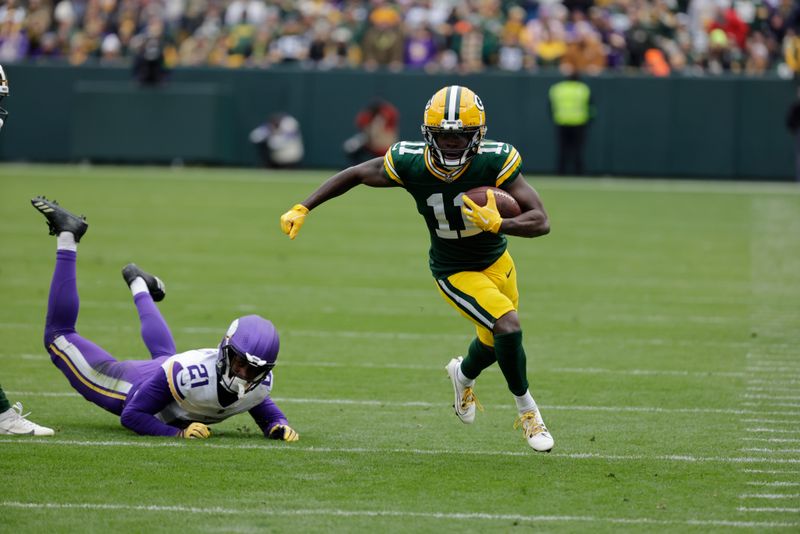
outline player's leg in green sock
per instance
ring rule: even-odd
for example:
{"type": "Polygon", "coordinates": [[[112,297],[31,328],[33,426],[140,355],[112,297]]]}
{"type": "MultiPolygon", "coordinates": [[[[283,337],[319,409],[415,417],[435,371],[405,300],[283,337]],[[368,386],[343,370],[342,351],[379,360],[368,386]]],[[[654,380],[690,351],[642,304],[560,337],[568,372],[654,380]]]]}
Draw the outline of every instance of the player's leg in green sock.
{"type": "Polygon", "coordinates": [[[522,331],[509,332],[511,333],[497,334],[494,337],[495,344],[494,349],[498,364],[506,380],[509,390],[516,396],[522,396],[528,391],[528,382],[526,374],[526,355],[522,343],[522,331]]]}
{"type": "Polygon", "coordinates": [[[477,378],[483,370],[493,364],[496,360],[494,350],[490,347],[481,343],[477,337],[472,342],[469,347],[467,355],[461,363],[461,371],[466,378],[473,379],[477,378]]]}
{"type": "Polygon", "coordinates": [[[7,398],[1,386],[0,387],[0,413],[2,413],[10,409],[11,407],[10,403],[7,398]]]}

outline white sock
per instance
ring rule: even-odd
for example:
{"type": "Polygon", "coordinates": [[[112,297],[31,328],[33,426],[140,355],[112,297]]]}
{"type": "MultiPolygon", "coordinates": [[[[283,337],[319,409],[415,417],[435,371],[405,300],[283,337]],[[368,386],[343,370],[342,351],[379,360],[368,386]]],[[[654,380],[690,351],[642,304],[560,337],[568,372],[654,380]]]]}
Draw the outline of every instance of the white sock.
{"type": "Polygon", "coordinates": [[[142,277],[137,277],[131,282],[130,286],[133,296],[135,296],[140,293],[145,293],[149,292],[148,288],[145,281],[142,277]]]}
{"type": "Polygon", "coordinates": [[[470,379],[465,376],[461,370],[460,364],[457,369],[457,374],[456,378],[461,385],[465,387],[473,387],[475,383],[475,379],[470,379]]]}
{"type": "Polygon", "coordinates": [[[519,414],[537,410],[537,405],[528,389],[522,396],[514,396],[515,400],[518,410],[519,414]]]}
{"type": "Polygon", "coordinates": [[[64,231],[58,234],[57,239],[57,250],[69,250],[75,252],[77,251],[77,244],[74,237],[73,233],[64,231]]]}

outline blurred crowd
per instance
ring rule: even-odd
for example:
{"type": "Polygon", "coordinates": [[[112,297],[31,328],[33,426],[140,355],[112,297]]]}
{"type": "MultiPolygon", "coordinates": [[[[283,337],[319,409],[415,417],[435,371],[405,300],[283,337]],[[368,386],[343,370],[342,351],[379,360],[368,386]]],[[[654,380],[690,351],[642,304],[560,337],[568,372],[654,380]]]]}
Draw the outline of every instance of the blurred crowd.
{"type": "Polygon", "coordinates": [[[787,77],[800,71],[800,10],[794,0],[409,0],[19,0],[0,0],[0,63],[58,61],[74,64],[132,65],[140,54],[157,51],[167,67],[184,66],[267,67],[281,63],[321,69],[348,68],[473,72],[488,70],[529,71],[558,68],[596,74],[606,71],[646,72],[653,75],[738,73],[755,76],[776,72],[787,77]]]}

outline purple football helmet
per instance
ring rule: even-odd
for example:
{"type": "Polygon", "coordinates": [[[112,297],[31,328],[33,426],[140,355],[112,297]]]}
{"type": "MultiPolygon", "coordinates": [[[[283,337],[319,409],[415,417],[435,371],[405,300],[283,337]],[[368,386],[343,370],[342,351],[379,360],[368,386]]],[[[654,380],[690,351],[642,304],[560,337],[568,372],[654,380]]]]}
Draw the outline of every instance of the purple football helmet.
{"type": "Polygon", "coordinates": [[[276,364],[279,348],[279,335],[273,324],[269,321],[257,315],[249,315],[234,319],[220,345],[217,363],[217,370],[220,383],[227,391],[237,394],[240,398],[263,382],[276,364]]]}

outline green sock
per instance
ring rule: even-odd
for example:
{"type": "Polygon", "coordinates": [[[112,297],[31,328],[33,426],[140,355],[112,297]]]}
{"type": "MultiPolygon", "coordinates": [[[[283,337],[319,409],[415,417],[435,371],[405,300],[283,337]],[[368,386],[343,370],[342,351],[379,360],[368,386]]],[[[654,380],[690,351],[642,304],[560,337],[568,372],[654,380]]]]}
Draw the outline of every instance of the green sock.
{"type": "Polygon", "coordinates": [[[10,409],[12,407],[11,406],[1,386],[0,387],[0,413],[4,412],[10,409]]]}
{"type": "Polygon", "coordinates": [[[495,348],[495,353],[498,364],[506,380],[509,390],[516,396],[522,396],[528,389],[528,383],[526,375],[526,356],[522,344],[522,332],[518,331],[494,336],[495,348]]]}
{"type": "Polygon", "coordinates": [[[483,370],[493,364],[496,360],[494,350],[490,347],[485,345],[476,337],[469,346],[468,353],[461,365],[461,370],[465,377],[472,379],[476,379],[483,370]]]}

